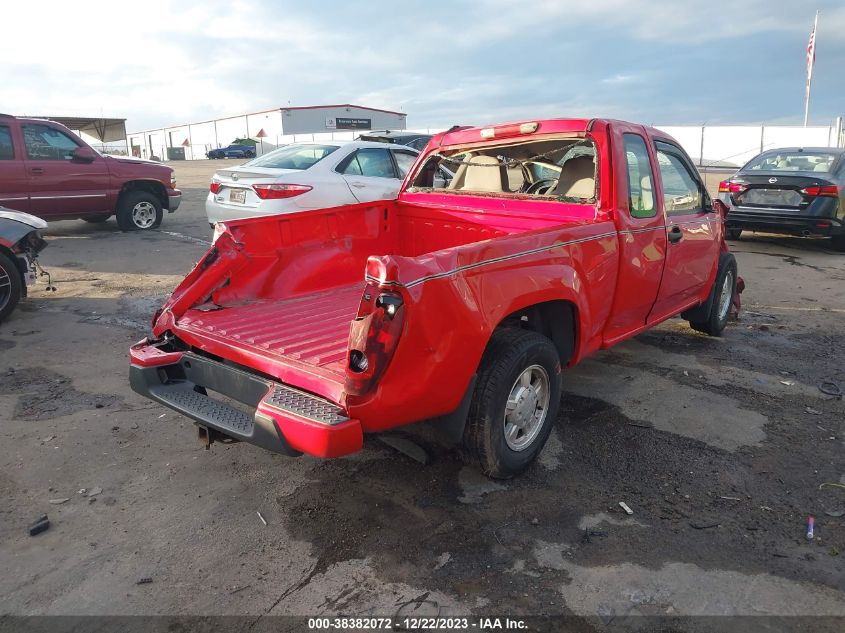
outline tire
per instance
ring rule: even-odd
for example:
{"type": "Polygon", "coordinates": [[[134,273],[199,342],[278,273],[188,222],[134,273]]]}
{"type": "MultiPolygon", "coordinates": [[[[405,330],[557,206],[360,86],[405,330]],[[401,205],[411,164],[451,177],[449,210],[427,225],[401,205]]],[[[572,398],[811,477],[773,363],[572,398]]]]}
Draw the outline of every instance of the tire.
{"type": "Polygon", "coordinates": [[[739,240],[742,233],[742,229],[738,228],[726,228],[726,239],[731,240],[739,240]]]}
{"type": "Polygon", "coordinates": [[[89,216],[81,218],[86,222],[91,223],[97,224],[106,222],[110,216],[89,216]]]}
{"type": "Polygon", "coordinates": [[[20,299],[22,294],[22,280],[20,272],[14,261],[13,261],[4,253],[0,252],[0,323],[14,310],[20,299]]]}
{"type": "Polygon", "coordinates": [[[693,329],[711,336],[721,336],[729,318],[730,310],[737,283],[737,266],[735,258],[730,253],[720,256],[719,268],[711,292],[711,297],[708,298],[709,310],[700,320],[696,318],[689,321],[690,325],[693,329]]]}
{"type": "Polygon", "coordinates": [[[146,191],[130,191],[120,198],[116,215],[119,228],[124,231],[146,230],[155,229],[160,225],[163,218],[163,212],[161,203],[156,196],[146,191]]]}
{"type": "Polygon", "coordinates": [[[845,252],[845,235],[832,236],[831,241],[833,249],[840,252],[845,252]]]}
{"type": "Polygon", "coordinates": [[[247,158],[253,158],[255,157],[255,153],[250,151],[248,152],[246,152],[244,156],[247,158]]]}
{"type": "Polygon", "coordinates": [[[494,332],[482,358],[464,435],[464,444],[472,461],[478,463],[486,476],[501,479],[511,478],[526,469],[535,459],[545,444],[557,417],[561,394],[561,367],[558,351],[549,339],[535,332],[511,328],[504,328],[494,332]],[[539,385],[546,386],[545,395],[536,391],[539,385]]]}

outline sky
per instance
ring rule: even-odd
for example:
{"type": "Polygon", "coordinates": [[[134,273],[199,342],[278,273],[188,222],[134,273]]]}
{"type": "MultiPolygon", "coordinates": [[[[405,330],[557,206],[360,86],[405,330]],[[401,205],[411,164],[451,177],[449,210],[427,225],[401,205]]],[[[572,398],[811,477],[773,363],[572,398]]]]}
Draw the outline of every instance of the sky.
{"type": "Polygon", "coordinates": [[[820,10],[810,123],[829,125],[837,115],[845,115],[845,4],[840,0],[775,0],[549,1],[484,0],[440,2],[207,0],[123,2],[49,0],[45,2],[11,2],[3,6],[4,35],[0,41],[0,113],[54,116],[110,116],[127,118],[127,130],[133,131],[285,106],[348,103],[407,112],[409,129],[549,117],[613,117],[657,125],[755,123],[800,124],[803,118],[806,48],[816,9],[820,10]]]}

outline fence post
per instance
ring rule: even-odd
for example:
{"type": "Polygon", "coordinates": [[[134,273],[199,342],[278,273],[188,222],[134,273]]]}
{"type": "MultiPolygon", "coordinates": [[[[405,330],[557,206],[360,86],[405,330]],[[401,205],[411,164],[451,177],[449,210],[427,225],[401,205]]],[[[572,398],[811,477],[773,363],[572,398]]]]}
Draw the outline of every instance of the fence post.
{"type": "Polygon", "coordinates": [[[699,156],[699,167],[703,167],[704,145],[705,129],[705,125],[701,125],[701,129],[700,149],[699,156]]]}
{"type": "Polygon", "coordinates": [[[765,125],[761,124],[761,128],[760,147],[760,152],[761,154],[764,150],[765,129],[765,125]]]}

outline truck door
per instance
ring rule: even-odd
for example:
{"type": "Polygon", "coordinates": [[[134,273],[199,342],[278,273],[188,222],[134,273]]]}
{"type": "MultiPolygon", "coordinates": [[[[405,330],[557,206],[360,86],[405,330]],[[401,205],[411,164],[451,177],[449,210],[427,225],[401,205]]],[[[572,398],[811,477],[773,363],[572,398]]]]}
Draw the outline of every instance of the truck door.
{"type": "Polygon", "coordinates": [[[109,171],[104,159],[98,154],[93,162],[78,162],[73,159],[73,152],[83,144],[57,127],[39,123],[26,123],[21,126],[26,158],[25,162],[30,194],[31,213],[47,219],[101,212],[109,210],[107,194],[109,185],[109,171]]]}
{"type": "Polygon", "coordinates": [[[668,246],[663,274],[657,300],[649,318],[649,322],[658,321],[678,313],[707,294],[715,274],[720,246],[717,236],[721,219],[713,209],[707,192],[697,172],[684,151],[674,143],[655,139],[654,148],[657,164],[659,193],[665,217],[668,246]]]}
{"type": "Polygon", "coordinates": [[[605,331],[605,344],[609,345],[645,326],[647,318],[657,298],[667,247],[667,240],[663,216],[657,196],[655,172],[655,155],[641,126],[614,123],[611,149],[614,168],[616,223],[619,234],[620,263],[612,310],[605,331]]]}
{"type": "Polygon", "coordinates": [[[0,206],[19,211],[28,212],[30,208],[25,167],[19,144],[14,142],[12,128],[9,124],[0,123],[0,206]]]}

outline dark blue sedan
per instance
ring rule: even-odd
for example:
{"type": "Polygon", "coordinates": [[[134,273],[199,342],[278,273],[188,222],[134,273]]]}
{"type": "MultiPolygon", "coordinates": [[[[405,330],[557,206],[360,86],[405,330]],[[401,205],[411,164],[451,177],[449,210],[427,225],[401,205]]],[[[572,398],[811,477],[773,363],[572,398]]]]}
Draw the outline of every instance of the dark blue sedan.
{"type": "Polygon", "coordinates": [[[207,152],[207,157],[210,159],[237,158],[254,158],[256,155],[254,147],[249,145],[231,145],[224,148],[212,149],[207,152]]]}

